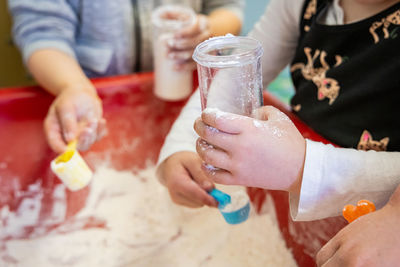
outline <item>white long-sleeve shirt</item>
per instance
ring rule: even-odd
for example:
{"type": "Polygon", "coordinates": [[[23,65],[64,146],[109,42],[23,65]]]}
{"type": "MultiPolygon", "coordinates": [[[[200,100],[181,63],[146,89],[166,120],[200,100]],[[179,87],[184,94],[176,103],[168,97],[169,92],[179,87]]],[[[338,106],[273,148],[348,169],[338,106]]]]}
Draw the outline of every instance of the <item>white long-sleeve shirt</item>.
{"type": "MultiPolygon", "coordinates": [[[[367,199],[374,202],[378,209],[384,205],[400,182],[400,152],[391,152],[359,151],[354,149],[336,148],[332,146],[307,140],[306,156],[300,195],[296,196],[290,195],[290,207],[292,218],[296,220],[314,220],[339,215],[346,204],[354,204],[361,199],[367,199]]],[[[262,43],[264,53],[262,61],[262,71],[264,86],[268,85],[293,58],[300,33],[300,18],[304,1],[294,0],[272,0],[261,18],[249,35],[262,43]]],[[[163,162],[169,156],[180,151],[196,151],[195,142],[197,135],[193,129],[194,120],[201,115],[201,109],[199,92],[197,90],[193,95],[172,127],[159,156],[159,163],[163,162]]],[[[324,24],[333,25],[343,24],[343,11],[338,4],[339,0],[335,0],[330,6],[324,17],[320,18],[324,24]]]]}

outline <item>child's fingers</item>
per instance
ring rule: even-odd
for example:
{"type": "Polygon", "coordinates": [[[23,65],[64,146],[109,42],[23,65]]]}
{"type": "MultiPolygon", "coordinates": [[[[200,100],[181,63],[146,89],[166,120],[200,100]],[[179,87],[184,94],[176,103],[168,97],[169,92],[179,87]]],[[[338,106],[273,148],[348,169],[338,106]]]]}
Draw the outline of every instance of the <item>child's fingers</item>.
{"type": "Polygon", "coordinates": [[[107,130],[106,121],[103,117],[99,122],[97,132],[97,137],[96,141],[98,141],[102,139],[103,137],[107,135],[108,131],[107,130]]]}
{"type": "Polygon", "coordinates": [[[196,146],[197,152],[202,160],[206,163],[215,167],[227,170],[230,170],[230,158],[228,154],[226,152],[216,148],[209,144],[205,141],[199,138],[196,143],[196,146]]]}
{"type": "Polygon", "coordinates": [[[202,32],[192,37],[188,38],[177,38],[171,39],[168,41],[168,45],[170,50],[169,52],[181,51],[186,50],[194,50],[198,44],[202,42],[210,37],[210,34],[207,30],[206,32],[202,32]]]}
{"type": "Polygon", "coordinates": [[[194,24],[187,27],[186,27],[175,34],[175,37],[178,38],[189,38],[197,35],[208,28],[208,20],[206,16],[202,15],[198,15],[195,23],[194,24]]]}
{"type": "Polygon", "coordinates": [[[214,185],[210,179],[206,176],[202,169],[201,164],[202,166],[200,159],[199,160],[193,161],[194,160],[189,160],[185,162],[185,167],[190,174],[191,179],[196,183],[197,189],[201,189],[201,193],[202,203],[207,205],[210,206],[215,206],[215,208],[218,204],[207,192],[211,191],[214,187],[214,185]]]}
{"type": "Polygon", "coordinates": [[[193,49],[188,49],[190,50],[176,51],[170,52],[168,55],[169,58],[178,61],[187,61],[192,59],[193,49]]]}
{"type": "Polygon", "coordinates": [[[56,114],[59,121],[64,138],[67,142],[69,142],[75,139],[76,139],[78,126],[77,125],[77,116],[74,109],[73,105],[62,103],[64,104],[57,105],[55,108],[56,114]]]}
{"type": "Polygon", "coordinates": [[[187,50],[191,49],[192,50],[196,47],[197,43],[197,38],[195,37],[193,38],[182,38],[176,39],[178,38],[172,39],[171,38],[168,42],[168,45],[170,49],[170,53],[173,52],[187,50]]]}
{"type": "Polygon", "coordinates": [[[186,70],[191,71],[195,69],[196,69],[196,63],[194,61],[190,60],[191,61],[179,62],[175,64],[174,65],[174,69],[178,71],[184,71],[186,70]]]}
{"type": "Polygon", "coordinates": [[[289,119],[286,114],[285,114],[278,109],[272,106],[263,106],[255,111],[253,115],[256,119],[267,121],[265,120],[289,120],[289,119]]]}
{"type": "Polygon", "coordinates": [[[222,132],[217,129],[206,124],[199,118],[195,121],[194,128],[194,129],[201,139],[203,139],[208,143],[214,146],[216,146],[226,151],[229,151],[229,148],[233,146],[232,145],[234,141],[235,136],[224,132],[222,132]]]}
{"type": "Polygon", "coordinates": [[[81,132],[78,139],[78,149],[84,151],[88,150],[92,144],[96,141],[97,137],[96,132],[97,132],[97,128],[96,131],[89,127],[85,128],[81,131],[81,132]]]}
{"type": "Polygon", "coordinates": [[[176,182],[174,186],[173,185],[174,189],[178,195],[182,196],[188,201],[196,204],[199,206],[207,205],[209,206],[213,206],[215,205],[215,201],[205,190],[201,188],[197,182],[191,179],[183,179],[181,180],[176,182]]]}
{"type": "Polygon", "coordinates": [[[87,121],[85,120],[81,121],[80,124],[81,129],[80,129],[78,141],[78,146],[79,150],[84,150],[82,151],[88,150],[93,143],[97,140],[97,136],[98,130],[99,120],[94,115],[91,115],[87,116],[87,121]]]}
{"type": "Polygon", "coordinates": [[[105,121],[102,117],[102,111],[101,106],[94,105],[92,108],[83,112],[79,120],[79,131],[78,146],[80,150],[85,150],[89,149],[91,145],[99,139],[100,139],[98,135],[102,129],[104,132],[105,125],[105,121]]]}
{"type": "Polygon", "coordinates": [[[202,167],[203,171],[205,172],[208,177],[216,183],[220,184],[231,185],[235,184],[233,181],[232,174],[228,171],[223,169],[217,168],[211,165],[207,164],[203,164],[202,167]]]}
{"type": "Polygon", "coordinates": [[[55,110],[54,109],[50,109],[48,114],[44,122],[44,127],[46,138],[51,149],[57,153],[62,153],[66,150],[67,146],[63,138],[58,120],[55,114],[55,110]]]}
{"type": "Polygon", "coordinates": [[[175,195],[170,194],[172,199],[176,204],[185,206],[191,208],[199,208],[203,206],[204,206],[204,204],[200,202],[194,200],[185,196],[180,193],[178,193],[175,195]]]}
{"type": "Polygon", "coordinates": [[[185,160],[184,165],[185,170],[186,168],[186,172],[190,172],[188,174],[192,180],[194,180],[197,184],[199,186],[205,190],[206,192],[211,191],[214,187],[214,185],[204,173],[201,167],[202,163],[201,159],[197,158],[196,160],[185,160]]]}
{"type": "Polygon", "coordinates": [[[340,243],[336,241],[336,236],[330,240],[326,245],[322,247],[318,253],[316,258],[316,262],[318,266],[326,266],[324,265],[330,261],[330,260],[335,254],[339,248],[340,247],[340,243]]]}
{"type": "Polygon", "coordinates": [[[221,111],[215,108],[206,108],[202,113],[202,121],[206,124],[210,126],[226,133],[233,134],[239,134],[245,129],[249,127],[252,123],[253,119],[248,117],[235,114],[221,111]]]}
{"type": "MultiPolygon", "coordinates": [[[[331,267],[344,266],[348,266],[337,256],[339,255],[335,254],[330,258],[329,258],[325,263],[321,265],[316,265],[319,267],[331,267]]],[[[350,266],[354,266],[356,265],[352,265],[350,266]]]]}
{"type": "Polygon", "coordinates": [[[198,22],[196,22],[196,23],[185,28],[176,33],[174,37],[177,38],[191,38],[199,34],[201,31],[200,27],[198,22]]]}

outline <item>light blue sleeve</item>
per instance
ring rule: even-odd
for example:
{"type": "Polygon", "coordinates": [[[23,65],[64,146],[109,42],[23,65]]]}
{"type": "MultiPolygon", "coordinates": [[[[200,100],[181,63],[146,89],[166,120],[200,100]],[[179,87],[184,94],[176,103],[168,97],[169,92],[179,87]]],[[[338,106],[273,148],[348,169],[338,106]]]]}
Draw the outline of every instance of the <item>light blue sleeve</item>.
{"type": "Polygon", "coordinates": [[[229,10],[238,16],[238,17],[242,22],[243,20],[243,14],[245,2],[244,0],[204,0],[203,2],[203,6],[202,13],[208,14],[215,10],[219,8],[223,8],[229,10]]]}
{"type": "Polygon", "coordinates": [[[78,21],[77,15],[67,0],[8,0],[9,9],[13,19],[13,35],[14,41],[22,52],[25,64],[32,53],[40,49],[49,48],[57,49],[71,56],[75,57],[73,46],[75,42],[75,34],[78,21]]]}

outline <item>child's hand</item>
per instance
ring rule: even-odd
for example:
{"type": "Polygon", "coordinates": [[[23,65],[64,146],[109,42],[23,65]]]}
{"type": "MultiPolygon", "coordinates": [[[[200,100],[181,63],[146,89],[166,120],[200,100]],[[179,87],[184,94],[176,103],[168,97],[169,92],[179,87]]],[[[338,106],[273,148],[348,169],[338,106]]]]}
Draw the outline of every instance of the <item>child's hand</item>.
{"type": "Polygon", "coordinates": [[[176,33],[173,39],[168,42],[169,50],[168,56],[176,61],[175,67],[179,70],[188,69],[195,69],[195,64],[192,59],[192,55],[197,45],[207,39],[211,37],[208,20],[207,16],[199,14],[201,15],[197,15],[197,19],[195,24],[187,27],[176,33]]]}
{"type": "Polygon", "coordinates": [[[207,192],[212,190],[214,187],[213,183],[207,178],[201,168],[202,162],[196,153],[186,151],[184,152],[177,152],[169,157],[158,167],[157,174],[160,180],[168,189],[171,197],[174,202],[178,204],[190,207],[201,207],[205,205],[217,207],[218,203],[207,192]]]}
{"type": "Polygon", "coordinates": [[[201,119],[196,120],[194,127],[200,137],[197,142],[197,152],[206,164],[203,168],[208,176],[217,183],[242,185],[263,188],[296,192],[300,189],[302,173],[304,164],[306,144],[305,140],[287,116],[272,106],[265,106],[257,111],[256,117],[260,120],[215,110],[206,109],[202,114],[201,119]]]}
{"type": "Polygon", "coordinates": [[[380,266],[398,266],[400,259],[399,249],[400,245],[400,187],[398,187],[389,202],[381,209],[363,216],[354,221],[345,227],[322,248],[317,255],[316,261],[318,266],[329,267],[344,266],[361,266],[365,267],[380,266]]]}
{"type": "Polygon", "coordinates": [[[72,88],[67,88],[60,93],[53,102],[49,109],[44,125],[46,135],[49,145],[55,152],[60,153],[64,152],[68,143],[73,140],[78,140],[78,150],[86,150],[97,140],[101,138],[105,135],[106,129],[105,121],[102,117],[102,106],[101,101],[97,96],[95,91],[72,88]]]}

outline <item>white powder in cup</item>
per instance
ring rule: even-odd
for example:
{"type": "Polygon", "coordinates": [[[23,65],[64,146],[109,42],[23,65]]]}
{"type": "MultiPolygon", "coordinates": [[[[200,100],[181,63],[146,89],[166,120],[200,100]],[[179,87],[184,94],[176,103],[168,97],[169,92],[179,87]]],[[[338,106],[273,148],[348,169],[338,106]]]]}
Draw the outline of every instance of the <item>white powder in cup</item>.
{"type": "Polygon", "coordinates": [[[231,195],[231,203],[227,204],[223,209],[220,210],[223,212],[232,212],[238,210],[242,208],[248,203],[249,203],[249,198],[246,192],[242,190],[238,191],[237,191],[232,194],[231,195]]]}

